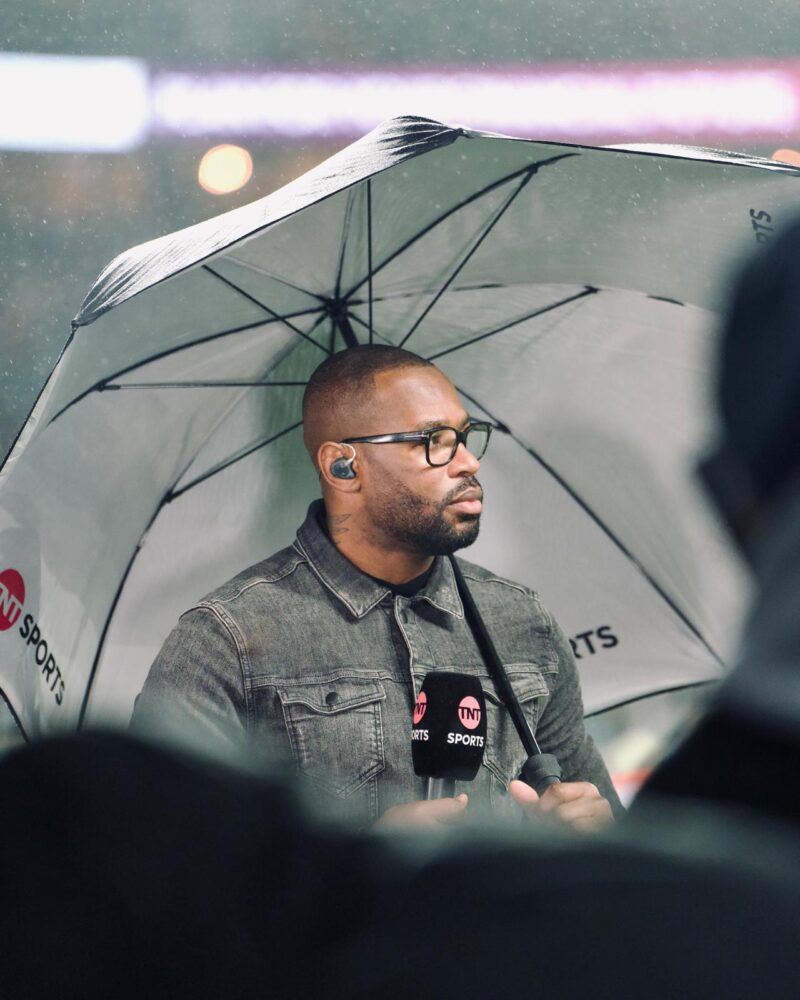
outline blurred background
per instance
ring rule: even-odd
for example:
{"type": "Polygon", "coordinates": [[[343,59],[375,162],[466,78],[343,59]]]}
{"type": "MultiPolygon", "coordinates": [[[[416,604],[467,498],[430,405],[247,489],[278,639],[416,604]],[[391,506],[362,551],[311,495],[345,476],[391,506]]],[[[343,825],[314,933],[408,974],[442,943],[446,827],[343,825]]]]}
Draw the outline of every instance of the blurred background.
{"type": "MultiPolygon", "coordinates": [[[[603,3],[565,3],[561,0],[496,0],[486,5],[449,0],[408,0],[402,5],[373,0],[266,0],[258,5],[240,0],[183,0],[156,5],[88,0],[4,0],[0,14],[0,389],[0,459],[8,452],[70,333],[70,322],[97,273],[119,251],[269,194],[393,114],[419,114],[453,123],[526,137],[590,144],[661,142],[726,148],[800,163],[800,6],[793,0],[743,4],[740,0],[609,0],[603,3]]],[[[623,793],[629,792],[699,710],[703,695],[689,691],[661,695],[590,721],[623,793]]],[[[8,721],[5,742],[18,738],[8,721]]]]}

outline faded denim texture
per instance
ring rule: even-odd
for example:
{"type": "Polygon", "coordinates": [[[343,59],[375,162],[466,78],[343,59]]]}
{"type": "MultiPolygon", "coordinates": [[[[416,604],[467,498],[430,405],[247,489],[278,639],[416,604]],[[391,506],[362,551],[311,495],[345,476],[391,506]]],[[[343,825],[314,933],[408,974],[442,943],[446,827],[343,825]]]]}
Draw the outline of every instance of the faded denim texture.
{"type": "MultiPolygon", "coordinates": [[[[134,727],[165,718],[192,729],[208,742],[264,741],[288,754],[326,801],[358,822],[369,822],[392,805],[424,798],[425,782],[413,773],[410,736],[412,707],[425,676],[431,670],[459,671],[478,675],[487,698],[488,734],[484,761],[474,782],[456,785],[469,793],[471,811],[487,809],[509,815],[518,813],[505,788],[524,763],[524,750],[472,638],[448,559],[437,558],[425,587],[412,597],[393,596],[386,588],[354,567],[334,546],[323,529],[324,507],[318,500],[311,507],[294,544],[239,574],[183,615],[154,662],[134,712],[134,727]]],[[[601,758],[585,730],[575,662],[566,638],[533,591],[459,559],[460,566],[542,750],[557,755],[566,780],[591,780],[618,810],[619,804],[601,758]]]]}

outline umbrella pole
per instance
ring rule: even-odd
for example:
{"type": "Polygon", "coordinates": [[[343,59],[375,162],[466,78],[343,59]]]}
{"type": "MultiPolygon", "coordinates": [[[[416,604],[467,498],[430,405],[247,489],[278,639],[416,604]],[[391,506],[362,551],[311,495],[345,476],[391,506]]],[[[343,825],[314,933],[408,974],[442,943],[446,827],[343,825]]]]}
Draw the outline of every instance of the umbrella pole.
{"type": "Polygon", "coordinates": [[[458,591],[464,605],[467,621],[477,645],[510,715],[528,757],[519,777],[541,794],[549,785],[560,782],[561,768],[554,756],[542,752],[508,678],[507,674],[455,558],[450,556],[450,562],[453,569],[458,591]]]}

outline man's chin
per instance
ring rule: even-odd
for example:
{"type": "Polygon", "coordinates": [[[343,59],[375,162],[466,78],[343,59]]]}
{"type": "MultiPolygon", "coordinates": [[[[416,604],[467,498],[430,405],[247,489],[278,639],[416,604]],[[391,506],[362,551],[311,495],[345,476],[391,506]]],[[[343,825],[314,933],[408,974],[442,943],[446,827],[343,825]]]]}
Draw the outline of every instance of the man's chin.
{"type": "Polygon", "coordinates": [[[449,551],[453,552],[471,545],[475,542],[479,534],[480,522],[480,515],[462,515],[453,533],[453,548],[449,551]]]}
{"type": "Polygon", "coordinates": [[[475,513],[458,512],[452,511],[454,516],[451,522],[454,529],[458,531],[471,530],[477,531],[479,527],[481,516],[481,512],[475,513]]]}

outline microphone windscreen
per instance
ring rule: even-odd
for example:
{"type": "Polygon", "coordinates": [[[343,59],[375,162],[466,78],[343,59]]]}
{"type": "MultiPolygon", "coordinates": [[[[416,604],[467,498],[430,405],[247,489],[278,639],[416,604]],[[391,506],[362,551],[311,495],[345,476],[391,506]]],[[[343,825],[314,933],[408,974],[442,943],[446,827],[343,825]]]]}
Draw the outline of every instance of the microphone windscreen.
{"type": "Polygon", "coordinates": [[[414,709],[412,731],[412,756],[415,773],[419,776],[464,781],[474,780],[483,758],[487,732],[485,699],[480,682],[476,676],[458,673],[436,671],[426,674],[414,709]]]}

